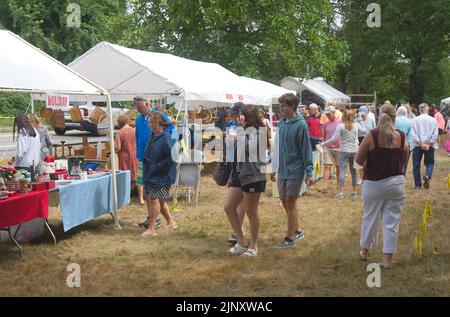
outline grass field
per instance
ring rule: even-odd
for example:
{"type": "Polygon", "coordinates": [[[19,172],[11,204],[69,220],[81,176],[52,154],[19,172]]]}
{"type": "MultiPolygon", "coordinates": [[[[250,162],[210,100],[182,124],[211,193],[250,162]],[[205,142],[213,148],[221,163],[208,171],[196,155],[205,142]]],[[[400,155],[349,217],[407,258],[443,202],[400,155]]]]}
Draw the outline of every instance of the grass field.
{"type": "MultiPolygon", "coordinates": [[[[229,257],[225,240],[231,232],[222,209],[225,189],[217,187],[209,176],[203,178],[201,201],[199,208],[181,202],[182,211],[175,216],[180,228],[175,232],[165,232],[164,228],[156,239],[142,239],[136,223],[145,217],[146,211],[135,203],[120,211],[124,231],[113,231],[111,218],[106,216],[63,234],[59,210],[51,210],[50,223],[57,233],[58,243],[55,248],[47,237],[38,243],[24,245],[25,255],[20,261],[16,248],[4,243],[0,245],[0,296],[19,296],[28,295],[53,296],[309,296],[450,296],[450,191],[447,186],[447,176],[450,172],[450,160],[442,151],[438,155],[430,191],[414,191],[411,168],[407,177],[407,198],[400,226],[399,249],[394,268],[382,271],[380,288],[370,288],[366,286],[367,263],[361,262],[358,256],[361,219],[361,199],[336,201],[333,193],[324,196],[313,189],[310,195],[300,199],[301,223],[305,231],[305,237],[294,249],[274,250],[271,246],[283,237],[286,219],[277,199],[265,196],[260,204],[261,226],[261,239],[258,258],[229,257]],[[425,248],[425,255],[419,260],[414,256],[408,261],[411,240],[422,215],[425,198],[432,200],[434,237],[441,254],[432,257],[429,246],[425,248]],[[66,287],[67,265],[74,262],[81,266],[81,288],[66,287]]],[[[369,263],[381,261],[381,247],[372,254],[369,263]]]]}

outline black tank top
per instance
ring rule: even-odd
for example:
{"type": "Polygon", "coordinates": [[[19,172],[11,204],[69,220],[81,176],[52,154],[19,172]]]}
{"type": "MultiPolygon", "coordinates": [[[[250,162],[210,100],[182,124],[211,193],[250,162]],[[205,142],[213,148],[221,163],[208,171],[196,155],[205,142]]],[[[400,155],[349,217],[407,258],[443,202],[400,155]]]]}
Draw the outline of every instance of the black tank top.
{"type": "Polygon", "coordinates": [[[375,146],[374,149],[368,152],[367,165],[363,179],[375,181],[384,179],[392,176],[403,175],[403,167],[405,160],[403,148],[405,140],[405,135],[401,130],[396,130],[401,136],[400,148],[383,148],[379,146],[378,137],[380,132],[379,129],[374,129],[370,131],[373,138],[375,146]]]}

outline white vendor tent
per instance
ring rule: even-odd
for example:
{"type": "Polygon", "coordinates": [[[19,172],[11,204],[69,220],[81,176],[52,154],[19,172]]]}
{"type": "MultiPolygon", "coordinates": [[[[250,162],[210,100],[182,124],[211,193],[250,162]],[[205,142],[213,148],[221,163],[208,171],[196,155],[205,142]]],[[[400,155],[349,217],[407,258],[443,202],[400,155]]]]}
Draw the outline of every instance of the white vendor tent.
{"type": "MultiPolygon", "coordinates": [[[[68,95],[70,100],[84,100],[89,97],[98,100],[107,101],[107,108],[110,120],[109,132],[112,141],[113,139],[113,128],[110,96],[106,90],[90,81],[71,69],[24,40],[20,37],[10,31],[0,30],[0,92],[30,93],[34,99],[44,99],[47,93],[54,93],[68,95]]],[[[116,171],[115,160],[112,160],[112,176],[113,186],[115,227],[119,228],[117,213],[117,191],[115,169],[116,171]]],[[[111,142],[111,152],[114,153],[114,142],[111,142]]]]}
{"type": "Polygon", "coordinates": [[[68,65],[74,70],[105,88],[110,94],[113,100],[123,101],[132,100],[137,94],[146,96],[150,99],[154,97],[169,96],[177,97],[183,101],[185,108],[200,106],[226,106],[238,101],[256,104],[264,104],[267,98],[262,94],[252,90],[240,77],[217,64],[195,61],[168,54],[150,52],[132,49],[108,43],[103,41],[91,49],[68,65]]]}
{"type": "Polygon", "coordinates": [[[295,90],[291,90],[272,84],[268,82],[247,77],[242,76],[241,78],[248,82],[252,89],[260,93],[261,95],[266,97],[266,99],[262,105],[269,105],[269,117],[272,125],[272,117],[273,113],[272,104],[278,104],[278,98],[284,94],[289,93],[297,94],[295,90]]]}
{"type": "Polygon", "coordinates": [[[296,91],[300,97],[302,103],[302,93],[307,91],[316,96],[322,100],[324,105],[326,105],[334,101],[337,103],[349,103],[351,100],[351,98],[340,91],[331,86],[321,79],[304,80],[302,81],[298,78],[288,76],[282,79],[281,82],[281,86],[287,89],[291,89],[296,91]]]}
{"type": "Polygon", "coordinates": [[[446,98],[442,100],[441,101],[441,105],[450,105],[450,97],[449,97],[447,98],[446,98]]]}
{"type": "Polygon", "coordinates": [[[253,87],[253,90],[257,91],[267,99],[260,105],[269,105],[273,103],[277,103],[278,98],[284,94],[289,93],[297,94],[295,90],[288,89],[272,84],[268,82],[247,77],[241,76],[244,80],[248,81],[249,85],[253,87]]]}

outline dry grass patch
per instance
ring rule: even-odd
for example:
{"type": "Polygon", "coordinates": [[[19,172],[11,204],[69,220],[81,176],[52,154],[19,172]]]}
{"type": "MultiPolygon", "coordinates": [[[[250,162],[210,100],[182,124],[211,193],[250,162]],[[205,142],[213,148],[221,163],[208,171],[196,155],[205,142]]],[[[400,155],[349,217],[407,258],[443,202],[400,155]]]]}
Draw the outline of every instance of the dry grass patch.
{"type": "MultiPolygon", "coordinates": [[[[431,257],[429,248],[425,250],[426,256],[419,260],[414,257],[408,262],[410,242],[420,220],[427,191],[414,192],[411,168],[407,180],[407,198],[401,223],[396,268],[382,272],[382,288],[372,290],[366,286],[366,263],[360,262],[358,258],[361,217],[361,199],[336,201],[333,193],[322,195],[315,190],[299,201],[301,220],[306,236],[294,249],[274,250],[271,246],[282,238],[285,230],[286,218],[277,199],[264,196],[260,205],[261,225],[261,239],[258,257],[253,259],[228,256],[225,240],[231,230],[222,209],[226,189],[217,187],[211,178],[203,177],[200,207],[196,208],[181,200],[180,205],[183,210],[175,216],[180,228],[175,232],[166,232],[163,227],[158,238],[142,239],[136,224],[146,216],[146,211],[135,203],[120,211],[123,231],[113,231],[111,217],[105,216],[90,222],[67,233],[63,233],[59,210],[51,210],[50,223],[57,233],[58,245],[53,248],[47,236],[37,243],[24,245],[25,257],[19,261],[15,248],[8,244],[0,244],[0,296],[22,296],[27,295],[50,296],[271,296],[397,296],[450,295],[450,254],[449,249],[450,207],[446,176],[450,171],[450,159],[439,152],[430,194],[434,216],[434,233],[441,255],[431,257]],[[81,264],[81,288],[73,289],[66,287],[67,265],[73,262],[81,264]]],[[[381,247],[371,256],[371,262],[381,261],[381,247]]]]}

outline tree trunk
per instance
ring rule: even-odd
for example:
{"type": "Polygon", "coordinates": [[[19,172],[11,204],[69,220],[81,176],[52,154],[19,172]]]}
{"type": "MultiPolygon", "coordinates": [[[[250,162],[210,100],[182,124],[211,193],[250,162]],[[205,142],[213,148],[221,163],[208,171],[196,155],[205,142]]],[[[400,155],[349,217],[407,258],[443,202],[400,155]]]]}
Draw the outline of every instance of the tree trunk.
{"type": "Polygon", "coordinates": [[[348,69],[346,66],[342,65],[338,65],[337,69],[338,83],[337,82],[338,88],[339,90],[345,93],[347,93],[347,81],[348,69]]]}
{"type": "Polygon", "coordinates": [[[424,86],[420,79],[418,75],[418,70],[422,63],[422,57],[417,57],[413,59],[412,60],[412,66],[411,71],[409,75],[410,99],[415,105],[418,105],[423,102],[424,92],[424,86]]]}

